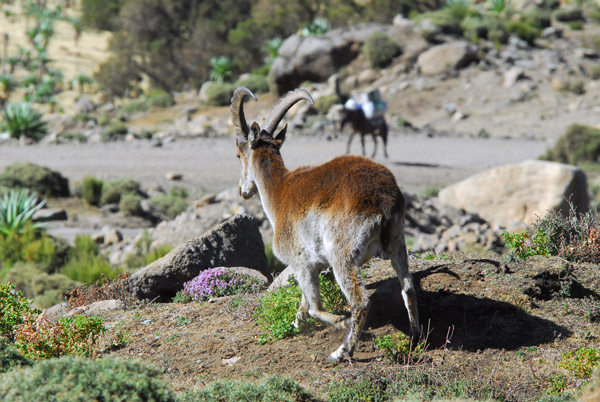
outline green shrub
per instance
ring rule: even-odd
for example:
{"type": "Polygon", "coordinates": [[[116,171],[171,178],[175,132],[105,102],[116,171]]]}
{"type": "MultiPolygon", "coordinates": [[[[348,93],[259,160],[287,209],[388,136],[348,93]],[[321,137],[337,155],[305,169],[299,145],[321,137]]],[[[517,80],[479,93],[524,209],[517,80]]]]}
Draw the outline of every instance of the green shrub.
{"type": "Polygon", "coordinates": [[[197,401],[214,402],[235,402],[239,401],[256,402],[301,402],[318,401],[311,394],[298,384],[291,379],[279,375],[275,375],[266,378],[261,384],[231,380],[220,380],[215,382],[200,390],[190,390],[178,395],[178,402],[193,402],[197,401]]]}
{"type": "Polygon", "coordinates": [[[166,244],[162,244],[152,248],[151,248],[145,257],[145,265],[148,265],[157,260],[161,258],[170,252],[173,248],[173,246],[166,244]]]}
{"type": "Polygon", "coordinates": [[[401,50],[400,46],[392,39],[388,36],[379,32],[373,32],[365,41],[363,45],[362,51],[371,66],[375,68],[382,68],[388,66],[397,55],[400,54],[401,50]]]}
{"type": "Polygon", "coordinates": [[[13,345],[9,344],[6,338],[0,337],[0,373],[7,372],[19,367],[30,366],[32,365],[32,362],[21,354],[13,345]]]}
{"type": "Polygon", "coordinates": [[[81,23],[85,26],[100,30],[113,30],[117,28],[117,23],[116,23],[119,12],[124,2],[123,0],[109,0],[105,1],[93,0],[81,0],[81,23]]]}
{"type": "Polygon", "coordinates": [[[130,114],[132,114],[145,111],[149,109],[149,105],[147,101],[144,99],[135,99],[137,100],[132,100],[125,104],[121,109],[121,111],[130,114]]]}
{"type": "Polygon", "coordinates": [[[119,205],[121,211],[124,215],[129,216],[143,216],[144,212],[141,205],[141,202],[143,198],[136,194],[132,193],[126,193],[121,196],[121,199],[119,205]]]}
{"type": "Polygon", "coordinates": [[[419,343],[415,348],[411,347],[411,340],[402,333],[395,333],[397,334],[387,335],[375,339],[375,343],[378,349],[382,350],[387,358],[393,362],[406,364],[412,359],[416,359],[423,353],[425,345],[424,342],[419,343]]]}
{"type": "Polygon", "coordinates": [[[590,72],[589,74],[591,79],[595,80],[599,80],[600,78],[600,65],[595,65],[591,67],[590,72]]]}
{"type": "Polygon", "coordinates": [[[510,21],[506,26],[507,31],[514,34],[529,44],[533,44],[535,40],[539,33],[539,31],[534,28],[528,23],[525,21],[521,21],[518,20],[514,21],[510,21]]]}
{"type": "Polygon", "coordinates": [[[584,17],[583,10],[579,7],[565,7],[557,10],[553,13],[553,17],[558,21],[565,22],[579,21],[583,21],[584,17]]]}
{"type": "Polygon", "coordinates": [[[25,357],[35,360],[39,360],[70,355],[85,357],[90,357],[97,339],[105,330],[100,317],[79,315],[71,317],[62,317],[56,322],[49,320],[43,313],[36,317],[29,316],[23,318],[23,323],[15,326],[15,346],[22,352],[25,357]]]}
{"type": "Polygon", "coordinates": [[[140,195],[142,195],[140,188],[140,183],[136,181],[129,179],[119,179],[113,181],[105,182],[102,188],[101,205],[105,205],[111,203],[120,203],[122,195],[129,193],[140,195]]]}
{"type": "Polygon", "coordinates": [[[206,89],[206,103],[211,106],[226,106],[230,104],[232,94],[235,89],[235,84],[221,83],[215,82],[206,89]]]}
{"type": "Polygon", "coordinates": [[[588,348],[582,347],[573,352],[565,352],[562,357],[559,367],[566,369],[572,372],[576,378],[585,379],[589,379],[595,367],[597,367],[600,363],[600,350],[593,348],[588,348]]]}
{"type": "Polygon", "coordinates": [[[38,199],[37,195],[32,193],[27,189],[14,189],[4,193],[0,193],[0,234],[5,236],[11,233],[23,233],[25,226],[29,224],[36,229],[43,228],[44,225],[32,222],[33,215],[45,205],[45,200],[38,199]]]}
{"type": "Polygon", "coordinates": [[[572,21],[568,23],[568,25],[570,29],[575,31],[579,31],[583,30],[584,26],[584,22],[582,21],[572,21]]]}
{"type": "Polygon", "coordinates": [[[547,245],[547,240],[546,233],[542,230],[538,230],[532,238],[530,242],[529,240],[530,236],[528,232],[511,233],[507,232],[501,233],[506,245],[509,249],[509,258],[514,261],[524,260],[531,256],[538,255],[546,256],[550,255],[547,245]]]}
{"type": "Polygon", "coordinates": [[[94,177],[87,176],[82,179],[81,193],[82,197],[86,201],[91,205],[99,206],[101,203],[102,191],[103,185],[103,181],[94,177]]]}
{"type": "Polygon", "coordinates": [[[18,291],[15,291],[15,286],[10,283],[0,284],[0,335],[4,336],[7,335],[11,336],[16,325],[22,324],[25,318],[39,314],[39,310],[31,307],[31,300],[24,297],[22,292],[18,291]]]}
{"type": "MultiPolygon", "coordinates": [[[[295,320],[302,294],[301,290],[294,280],[290,278],[290,286],[286,286],[271,292],[267,292],[263,297],[259,299],[260,305],[257,309],[255,316],[258,325],[268,332],[259,337],[259,343],[264,343],[269,342],[275,339],[281,339],[299,334],[300,330],[292,325],[295,320]]],[[[333,277],[333,273],[329,270],[320,276],[320,285],[323,304],[324,309],[335,314],[341,313],[346,306],[346,302],[342,292],[333,277]]],[[[309,324],[315,323],[311,318],[306,322],[309,324]]]]}
{"type": "Polygon", "coordinates": [[[246,87],[255,94],[257,94],[269,92],[269,84],[268,79],[266,75],[258,74],[251,74],[243,79],[237,81],[235,85],[239,87],[240,86],[246,87]]]}
{"type": "Polygon", "coordinates": [[[37,142],[41,140],[47,133],[47,126],[43,119],[43,115],[39,112],[31,107],[29,103],[20,102],[22,103],[11,103],[5,108],[2,122],[0,124],[0,130],[6,130],[11,138],[18,138],[25,137],[37,142]]]}
{"type": "Polygon", "coordinates": [[[488,32],[489,28],[488,21],[484,20],[481,16],[471,16],[464,19],[461,23],[461,27],[464,32],[464,37],[471,39],[486,39],[488,36],[488,32]]]}
{"type": "Polygon", "coordinates": [[[585,93],[585,84],[583,80],[571,80],[573,81],[569,81],[568,86],[567,84],[566,90],[573,93],[577,95],[581,95],[585,93]]]}
{"type": "Polygon", "coordinates": [[[88,235],[76,235],[74,247],[69,250],[69,255],[68,262],[61,268],[60,273],[76,281],[91,284],[100,279],[103,275],[111,278],[116,276],[119,272],[112,268],[107,258],[99,254],[98,248],[93,239],[88,235]]]}
{"type": "Polygon", "coordinates": [[[51,169],[30,163],[20,163],[16,162],[6,167],[2,174],[5,178],[0,178],[0,184],[6,177],[10,177],[14,180],[22,184],[23,187],[30,189],[43,196],[56,197],[67,197],[70,195],[68,179],[63,176],[58,172],[51,169]]]}
{"type": "Polygon", "coordinates": [[[524,14],[524,18],[527,23],[532,27],[536,29],[541,30],[550,26],[551,26],[551,22],[552,16],[550,11],[545,9],[539,8],[533,8],[524,14]]]}
{"type": "Polygon", "coordinates": [[[573,124],[568,127],[566,132],[558,139],[554,147],[548,150],[541,158],[542,159],[564,163],[568,163],[576,165],[585,162],[596,162],[600,156],[600,129],[594,127],[577,124],[573,124]]]}
{"type": "Polygon", "coordinates": [[[157,107],[164,108],[172,106],[174,102],[170,94],[162,90],[155,90],[150,92],[145,96],[147,104],[151,107],[157,107]]]}
{"type": "Polygon", "coordinates": [[[326,114],[333,105],[340,103],[340,100],[337,95],[333,94],[331,95],[325,95],[320,97],[315,100],[315,108],[322,114],[326,114]]]}
{"type": "Polygon", "coordinates": [[[209,74],[209,78],[210,80],[218,83],[222,83],[229,80],[233,73],[233,64],[230,58],[226,56],[221,56],[217,57],[211,57],[210,62],[212,68],[209,74]]]}
{"type": "Polygon", "coordinates": [[[173,219],[187,209],[189,205],[184,199],[177,195],[171,194],[156,193],[150,198],[150,202],[155,205],[167,216],[171,219],[173,219]]]}
{"type": "Polygon", "coordinates": [[[386,378],[378,378],[376,382],[369,379],[359,378],[353,381],[345,380],[341,382],[335,382],[330,384],[328,394],[328,400],[338,402],[350,402],[361,401],[382,402],[391,400],[391,395],[386,390],[388,386],[386,378]]]}
{"type": "Polygon", "coordinates": [[[128,130],[127,126],[121,122],[111,122],[101,133],[102,138],[106,140],[112,140],[117,139],[127,134],[128,130]]]}
{"type": "Polygon", "coordinates": [[[42,232],[38,233],[31,224],[25,226],[23,233],[10,233],[6,236],[0,235],[0,261],[2,261],[2,269],[6,270],[18,262],[29,262],[36,263],[43,270],[50,272],[56,269],[62,262],[66,253],[66,250],[63,243],[53,239],[42,232]]]}
{"type": "Polygon", "coordinates": [[[52,400],[64,402],[87,401],[134,401],[175,402],[175,396],[165,380],[161,379],[161,371],[145,363],[134,360],[121,360],[108,358],[92,360],[72,357],[42,361],[30,368],[16,370],[3,374],[0,378],[0,399],[18,401],[48,401],[52,400]]]}

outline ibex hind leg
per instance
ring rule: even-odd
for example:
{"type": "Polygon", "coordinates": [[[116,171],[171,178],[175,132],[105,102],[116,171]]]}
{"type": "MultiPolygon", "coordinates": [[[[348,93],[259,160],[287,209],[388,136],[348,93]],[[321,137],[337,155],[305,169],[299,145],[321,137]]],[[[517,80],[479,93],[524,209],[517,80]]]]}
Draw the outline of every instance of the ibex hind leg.
{"type": "Polygon", "coordinates": [[[302,299],[293,325],[297,328],[309,317],[313,318],[330,325],[334,326],[339,329],[346,329],[346,317],[332,314],[324,310],[321,299],[319,279],[319,269],[305,269],[296,270],[294,275],[302,292],[302,299]]]}
{"type": "Polygon", "coordinates": [[[421,333],[421,329],[419,324],[416,291],[414,287],[413,280],[408,268],[408,259],[403,230],[400,229],[398,235],[393,237],[388,252],[393,267],[396,272],[401,285],[402,295],[408,314],[413,342],[419,339],[421,333]]]}
{"type": "Polygon", "coordinates": [[[359,341],[360,336],[367,317],[370,305],[370,301],[368,297],[368,293],[361,279],[358,266],[354,265],[348,268],[338,269],[334,268],[334,272],[337,281],[350,304],[351,310],[351,317],[349,321],[347,332],[344,338],[342,345],[328,356],[327,362],[339,362],[345,358],[351,357],[359,341]]]}

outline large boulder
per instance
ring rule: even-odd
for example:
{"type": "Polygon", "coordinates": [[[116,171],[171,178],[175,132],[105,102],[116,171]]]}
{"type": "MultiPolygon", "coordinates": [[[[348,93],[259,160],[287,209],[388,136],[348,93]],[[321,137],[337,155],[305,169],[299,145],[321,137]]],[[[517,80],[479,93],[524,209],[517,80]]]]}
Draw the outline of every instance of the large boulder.
{"type": "Polygon", "coordinates": [[[433,47],[420,54],[417,60],[417,64],[422,74],[427,75],[433,75],[441,73],[449,69],[460,69],[465,67],[477,59],[476,47],[470,43],[462,41],[458,41],[439,45],[433,47]]]}
{"type": "Polygon", "coordinates": [[[550,210],[556,210],[566,216],[569,212],[569,202],[580,212],[586,212],[588,208],[587,181],[584,172],[574,166],[544,161],[526,161],[521,163],[499,167],[482,172],[443,189],[439,193],[439,201],[445,205],[475,213],[494,226],[503,226],[509,228],[518,228],[520,223],[528,225],[535,222],[538,217],[542,217],[550,210]]]}
{"type": "Polygon", "coordinates": [[[175,294],[182,289],[184,282],[191,280],[205,269],[217,267],[245,267],[257,270],[271,280],[271,277],[261,235],[258,228],[260,222],[250,215],[240,214],[233,217],[202,236],[188,241],[178,246],[162,258],[139,270],[128,279],[128,287],[137,299],[146,299],[162,301],[170,301],[175,294]]]}
{"type": "Polygon", "coordinates": [[[363,42],[374,32],[382,32],[387,34],[392,26],[371,23],[333,30],[323,35],[313,36],[302,36],[298,34],[292,35],[284,41],[279,49],[278,57],[274,61],[270,71],[271,77],[279,94],[283,94],[297,87],[304,81],[322,82],[335,73],[343,66],[351,62],[359,53],[363,42]]]}

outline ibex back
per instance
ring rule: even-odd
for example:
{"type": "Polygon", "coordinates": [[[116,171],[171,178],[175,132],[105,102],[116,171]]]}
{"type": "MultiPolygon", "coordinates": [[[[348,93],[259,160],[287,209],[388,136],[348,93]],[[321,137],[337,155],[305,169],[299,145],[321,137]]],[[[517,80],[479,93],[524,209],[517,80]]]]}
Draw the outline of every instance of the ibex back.
{"type": "Polygon", "coordinates": [[[284,165],[280,152],[288,125],[275,135],[275,130],[285,114],[296,102],[303,100],[313,102],[308,92],[298,89],[287,94],[272,110],[263,129],[255,121],[249,128],[243,110],[243,103],[246,97],[256,98],[247,88],[241,87],[234,91],[231,107],[232,119],[237,135],[237,156],[241,164],[240,195],[247,199],[258,193],[267,216],[274,230],[273,251],[280,260],[292,268],[303,295],[296,317],[295,325],[310,317],[348,331],[341,346],[329,355],[327,360],[338,362],[352,355],[357,345],[370,305],[368,294],[360,275],[360,266],[374,256],[389,257],[401,283],[403,297],[408,313],[413,339],[420,337],[420,327],[418,322],[416,294],[408,267],[408,263],[404,237],[404,220],[405,200],[390,170],[363,157],[341,156],[319,166],[305,167],[290,171],[284,165]],[[332,268],[336,279],[351,307],[351,317],[333,315],[323,310],[319,286],[319,272],[329,264],[332,268]]]}

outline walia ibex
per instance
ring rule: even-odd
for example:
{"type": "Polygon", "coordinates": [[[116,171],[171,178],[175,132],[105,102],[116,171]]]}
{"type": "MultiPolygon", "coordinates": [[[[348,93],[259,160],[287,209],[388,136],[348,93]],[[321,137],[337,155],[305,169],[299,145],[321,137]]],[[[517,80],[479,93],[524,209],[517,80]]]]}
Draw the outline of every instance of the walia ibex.
{"type": "Polygon", "coordinates": [[[303,294],[294,325],[310,317],[332,325],[339,329],[348,329],[340,347],[329,355],[328,361],[338,362],[352,355],[357,345],[370,305],[368,294],[361,278],[360,266],[374,256],[389,256],[401,283],[403,297],[408,313],[413,340],[420,336],[420,327],[418,322],[416,294],[408,267],[407,254],[404,237],[404,222],[405,200],[390,170],[364,157],[352,156],[341,156],[319,166],[302,168],[292,171],[286,169],[280,151],[285,138],[287,125],[275,135],[275,130],[285,114],[294,104],[302,100],[313,101],[309,93],[301,89],[290,92],[273,108],[263,129],[255,122],[249,127],[244,116],[243,103],[247,97],[256,98],[247,88],[242,87],[235,89],[231,103],[232,120],[237,134],[237,157],[241,164],[240,195],[247,199],[258,193],[267,216],[274,230],[273,251],[280,260],[291,267],[303,294]],[[334,315],[323,310],[318,275],[327,265],[331,265],[335,277],[350,305],[351,317],[334,315]]]}

